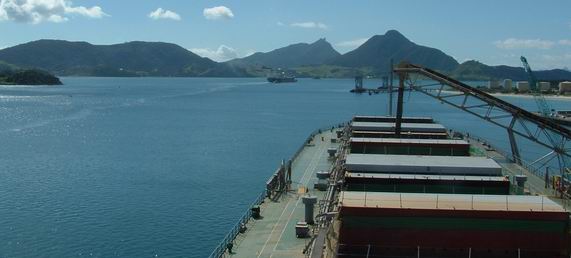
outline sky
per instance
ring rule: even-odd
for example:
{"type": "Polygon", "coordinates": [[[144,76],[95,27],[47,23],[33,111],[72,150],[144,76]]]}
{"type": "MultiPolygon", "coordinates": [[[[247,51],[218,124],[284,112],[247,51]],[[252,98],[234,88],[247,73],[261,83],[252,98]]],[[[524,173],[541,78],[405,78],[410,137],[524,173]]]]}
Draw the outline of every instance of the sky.
{"type": "Polygon", "coordinates": [[[219,61],[246,56],[255,52],[265,52],[299,42],[310,43],[325,37],[341,54],[353,50],[373,35],[383,35],[387,30],[395,29],[417,44],[438,48],[461,62],[474,59],[487,64],[521,66],[519,56],[525,55],[534,69],[571,68],[571,0],[532,1],[528,0],[412,0],[406,1],[364,0],[310,0],[230,0],[224,1],[184,0],[0,0],[0,49],[40,39],[57,39],[89,42],[93,44],[114,44],[132,41],[158,41],[175,43],[200,55],[219,61]]]}

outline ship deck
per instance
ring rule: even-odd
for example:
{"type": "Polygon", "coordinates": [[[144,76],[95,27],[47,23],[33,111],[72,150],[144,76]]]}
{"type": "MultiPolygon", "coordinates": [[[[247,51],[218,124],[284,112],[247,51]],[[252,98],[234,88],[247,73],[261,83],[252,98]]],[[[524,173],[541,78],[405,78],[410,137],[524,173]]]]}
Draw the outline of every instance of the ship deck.
{"type": "MultiPolygon", "coordinates": [[[[301,200],[302,196],[309,194],[315,196],[320,200],[324,199],[325,192],[314,189],[313,184],[317,182],[316,171],[330,171],[333,160],[328,158],[328,149],[338,147],[339,143],[332,143],[331,138],[336,136],[329,130],[315,136],[310,145],[305,145],[302,151],[292,163],[292,184],[291,189],[287,194],[283,194],[276,202],[266,198],[260,206],[262,219],[257,220],[251,219],[248,223],[246,232],[236,236],[231,254],[227,250],[222,257],[246,257],[250,258],[271,257],[309,257],[303,252],[310,243],[311,238],[297,238],[295,232],[295,226],[297,222],[304,221],[304,205],[301,200]],[[307,194],[304,189],[308,190],[307,194]]],[[[529,176],[525,187],[531,194],[544,196],[561,205],[564,210],[568,210],[569,204],[556,196],[556,192],[545,184],[541,177],[533,174],[520,165],[508,161],[502,153],[485,146],[480,142],[474,139],[469,139],[469,143],[477,152],[475,156],[485,156],[493,159],[501,166],[502,174],[511,176],[521,174],[529,176]]],[[[315,207],[314,215],[318,213],[319,203],[315,207]]],[[[319,232],[313,232],[311,233],[315,235],[319,232]]]]}
{"type": "MultiPolygon", "coordinates": [[[[493,148],[489,148],[485,146],[480,142],[475,139],[471,139],[470,144],[481,151],[486,156],[496,161],[502,168],[502,174],[508,176],[523,175],[527,176],[527,181],[525,187],[529,194],[534,195],[540,195],[548,197],[553,201],[559,204],[566,210],[571,210],[571,204],[568,199],[561,198],[555,189],[553,189],[552,185],[547,186],[543,177],[533,173],[524,167],[511,161],[507,160],[504,154],[493,148]]],[[[552,171],[551,173],[558,174],[558,171],[552,171]]]]}
{"type": "MultiPolygon", "coordinates": [[[[234,242],[232,254],[225,252],[224,257],[244,257],[249,258],[272,257],[307,257],[302,252],[311,238],[297,238],[295,232],[295,226],[297,222],[304,221],[304,205],[301,201],[301,197],[307,194],[302,190],[305,186],[311,195],[317,196],[319,201],[324,198],[325,193],[313,188],[313,183],[317,182],[316,172],[330,169],[333,161],[328,159],[328,148],[337,147],[339,143],[330,143],[334,133],[327,131],[313,137],[312,145],[306,145],[292,164],[292,182],[291,191],[282,195],[278,201],[272,201],[266,198],[261,206],[261,219],[248,221],[246,232],[237,236],[234,242]]],[[[315,205],[315,214],[316,216],[319,205],[315,205]]]]}

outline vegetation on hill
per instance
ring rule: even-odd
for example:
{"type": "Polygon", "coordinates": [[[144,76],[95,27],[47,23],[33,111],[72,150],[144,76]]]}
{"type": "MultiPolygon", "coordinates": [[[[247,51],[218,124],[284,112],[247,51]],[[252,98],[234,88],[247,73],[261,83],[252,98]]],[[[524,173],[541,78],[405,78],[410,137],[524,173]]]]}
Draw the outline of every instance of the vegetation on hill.
{"type": "Polygon", "coordinates": [[[370,67],[374,68],[376,72],[381,74],[386,73],[390,67],[390,61],[392,58],[395,65],[404,60],[412,63],[430,67],[437,70],[450,71],[454,69],[458,66],[458,62],[452,57],[447,55],[440,50],[415,44],[395,30],[390,30],[383,35],[376,35],[372,37],[356,49],[338,57],[328,63],[339,66],[358,68],[363,67],[370,67]]]}
{"type": "Polygon", "coordinates": [[[62,83],[58,78],[44,71],[38,70],[4,70],[0,72],[0,85],[61,85],[62,83]]]}
{"type": "Polygon", "coordinates": [[[4,73],[7,72],[17,70],[20,68],[16,66],[2,61],[0,59],[0,73],[4,73]]]}
{"type": "Polygon", "coordinates": [[[318,65],[323,64],[341,55],[324,39],[320,39],[310,44],[306,43],[299,43],[276,49],[266,53],[258,52],[246,57],[232,60],[227,62],[227,63],[244,67],[249,66],[262,66],[276,68],[290,68],[309,65],[318,65]]]}
{"type": "Polygon", "coordinates": [[[303,77],[312,78],[316,77],[323,78],[352,78],[358,75],[363,76],[374,75],[374,69],[370,67],[356,68],[344,67],[340,66],[328,65],[320,65],[318,66],[305,66],[297,67],[293,69],[296,73],[298,77],[303,77]]]}
{"type": "MultiPolygon", "coordinates": [[[[267,76],[274,69],[280,68],[291,70],[299,77],[349,78],[358,75],[378,77],[388,74],[391,58],[395,65],[402,61],[406,61],[440,71],[461,80],[482,80],[499,79],[526,80],[527,76],[523,68],[504,66],[489,66],[473,60],[460,64],[450,56],[437,49],[419,45],[411,41],[396,30],[389,30],[383,35],[376,35],[354,50],[341,55],[324,38],[311,43],[302,43],[294,44],[265,53],[256,53],[250,56],[220,63],[199,56],[186,49],[174,44],[158,42],[132,42],[110,45],[94,45],[84,42],[72,42],[60,40],[39,40],[0,50],[0,70],[14,70],[16,66],[29,69],[41,69],[57,75],[68,76],[101,76],[118,77],[151,76],[206,77],[226,77],[267,76]]],[[[539,80],[571,80],[571,72],[559,69],[535,72],[539,80]]]]}
{"type": "Polygon", "coordinates": [[[175,44],[156,42],[133,42],[111,45],[94,45],[84,42],[73,42],[58,40],[40,40],[0,50],[0,60],[22,67],[31,67],[46,70],[59,75],[108,76],[205,76],[219,77],[246,76],[242,71],[197,55],[175,44]]]}
{"type": "MultiPolygon", "coordinates": [[[[512,67],[503,65],[497,66],[489,66],[477,61],[471,60],[463,63],[454,70],[449,73],[449,75],[460,80],[495,80],[508,79],[524,81],[528,79],[528,75],[522,67],[512,67]]],[[[534,71],[534,72],[538,80],[567,80],[571,79],[571,72],[560,69],[552,69],[554,70],[542,71],[534,71]]]]}

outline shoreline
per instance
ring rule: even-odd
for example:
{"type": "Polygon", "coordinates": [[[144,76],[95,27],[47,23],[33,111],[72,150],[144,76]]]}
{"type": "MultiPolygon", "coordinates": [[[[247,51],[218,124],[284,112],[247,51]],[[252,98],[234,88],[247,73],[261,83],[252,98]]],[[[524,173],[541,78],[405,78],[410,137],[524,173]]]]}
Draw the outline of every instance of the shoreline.
{"type": "MultiPolygon", "coordinates": [[[[527,94],[504,93],[503,93],[487,93],[495,97],[507,97],[526,98],[533,98],[533,95],[527,94]]],[[[542,95],[547,99],[551,99],[560,100],[571,101],[571,95],[542,95]]],[[[444,92],[452,94],[457,93],[457,91],[445,90],[441,91],[444,92]]]]}
{"type": "MultiPolygon", "coordinates": [[[[493,96],[500,97],[512,97],[527,98],[531,98],[535,97],[533,95],[525,94],[504,93],[489,93],[493,96]]],[[[547,99],[551,99],[562,100],[571,101],[571,95],[567,96],[559,95],[543,95],[543,97],[547,99]]]]}

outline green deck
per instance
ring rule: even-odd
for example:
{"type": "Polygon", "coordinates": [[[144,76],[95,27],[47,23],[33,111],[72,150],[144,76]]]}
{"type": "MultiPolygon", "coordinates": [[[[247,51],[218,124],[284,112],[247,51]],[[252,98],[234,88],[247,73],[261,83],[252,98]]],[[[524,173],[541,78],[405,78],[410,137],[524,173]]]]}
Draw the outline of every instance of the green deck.
{"type": "MultiPolygon", "coordinates": [[[[301,252],[309,242],[310,238],[297,238],[295,234],[295,226],[297,222],[304,221],[304,206],[301,200],[303,193],[298,193],[298,189],[303,186],[308,188],[311,195],[316,195],[320,201],[326,193],[313,189],[313,184],[317,181],[316,172],[322,170],[329,170],[332,164],[328,157],[327,148],[338,147],[338,143],[331,143],[332,132],[327,131],[314,137],[313,146],[306,146],[297,158],[292,163],[292,191],[283,195],[278,202],[273,202],[266,198],[261,207],[261,214],[263,218],[259,220],[252,220],[246,225],[249,229],[243,234],[239,234],[235,240],[232,254],[225,253],[225,257],[242,257],[246,258],[269,257],[307,257],[301,252]]],[[[316,205],[315,215],[319,206],[316,205]]]]}

